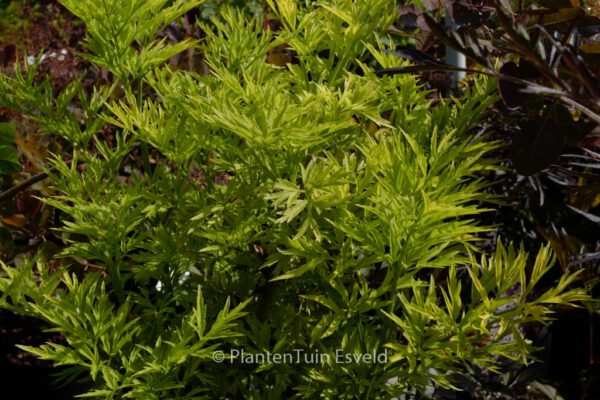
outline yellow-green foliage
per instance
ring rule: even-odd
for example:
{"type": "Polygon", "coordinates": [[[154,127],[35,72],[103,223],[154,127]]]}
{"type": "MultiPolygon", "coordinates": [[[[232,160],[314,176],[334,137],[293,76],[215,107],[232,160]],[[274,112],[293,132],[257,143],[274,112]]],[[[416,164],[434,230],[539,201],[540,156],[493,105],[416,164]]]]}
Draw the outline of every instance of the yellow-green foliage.
{"type": "Polygon", "coordinates": [[[385,399],[435,386],[449,387],[468,362],[493,370],[504,357],[526,361],[532,347],[518,328],[523,322],[548,319],[551,304],[570,304],[584,298],[582,291],[568,289],[575,276],[566,274],[554,290],[539,294],[530,289],[554,263],[548,248],[541,249],[532,269],[524,252],[499,244],[496,255],[479,257],[473,242],[486,228],[476,222],[486,199],[481,178],[495,164],[485,156],[496,145],[469,135],[481,113],[495,101],[492,82],[476,79],[462,101],[444,100],[433,106],[413,76],[376,77],[372,69],[395,66],[398,60],[382,51],[386,28],[394,17],[395,0],[267,1],[283,26],[282,31],[263,30],[262,21],[224,8],[219,19],[204,25],[205,39],[174,44],[156,40],[157,31],[202,2],[179,0],[64,0],[60,1],[88,26],[87,59],[113,73],[118,83],[88,96],[77,82],[54,98],[47,83],[36,84],[31,70],[0,78],[1,99],[35,119],[43,132],[59,135],[73,144],[72,162],[56,156],[51,177],[59,195],[45,201],[65,213],[63,235],[69,242],[60,271],[51,273],[41,258],[19,268],[5,265],[0,285],[1,306],[39,318],[66,336],[66,344],[48,344],[27,350],[45,359],[73,367],[63,375],[88,376],[94,383],[87,397],[153,399],[230,399],[345,398],[385,399]],[[297,349],[324,354],[389,352],[388,363],[246,365],[234,360],[219,364],[210,359],[214,351],[234,348],[252,352],[286,353],[297,349]],[[140,147],[159,156],[159,163],[125,184],[116,179],[129,154],[140,147]],[[167,59],[189,47],[201,53],[212,71],[208,76],[169,68],[167,59]],[[269,51],[283,45],[294,51],[298,61],[282,67],[267,63],[269,51]],[[100,266],[105,273],[76,277],[68,260],[83,259],[100,266]],[[116,143],[111,147],[96,134],[104,123],[119,128],[116,143]],[[67,106],[75,99],[85,110],[77,116],[67,106]],[[189,177],[200,170],[205,180],[201,183],[189,177]],[[124,96],[110,96],[118,85],[123,87],[124,96]]]}

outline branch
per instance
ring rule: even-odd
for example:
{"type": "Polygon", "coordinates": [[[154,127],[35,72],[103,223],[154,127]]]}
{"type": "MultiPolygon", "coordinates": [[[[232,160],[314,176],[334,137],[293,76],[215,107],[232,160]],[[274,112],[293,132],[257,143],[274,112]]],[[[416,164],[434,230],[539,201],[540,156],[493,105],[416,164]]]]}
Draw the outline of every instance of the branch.
{"type": "MultiPolygon", "coordinates": [[[[48,177],[48,172],[43,172],[35,175],[28,179],[0,194],[0,202],[13,197],[18,193],[24,190],[38,182],[42,181],[48,177]]],[[[55,170],[54,168],[49,171],[53,172],[55,170]]]]}

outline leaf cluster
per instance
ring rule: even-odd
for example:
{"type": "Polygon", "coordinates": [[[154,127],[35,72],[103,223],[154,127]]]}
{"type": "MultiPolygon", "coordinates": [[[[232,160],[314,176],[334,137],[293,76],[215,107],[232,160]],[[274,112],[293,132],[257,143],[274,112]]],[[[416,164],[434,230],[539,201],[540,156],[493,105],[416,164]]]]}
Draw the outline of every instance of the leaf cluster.
{"type": "Polygon", "coordinates": [[[572,305],[587,298],[583,290],[571,288],[578,274],[566,273],[554,288],[539,294],[532,289],[554,264],[550,250],[544,247],[531,264],[524,251],[500,245],[495,256],[479,256],[475,243],[488,228],[476,221],[487,210],[479,204],[489,200],[482,177],[497,165],[488,155],[498,144],[470,134],[472,127],[495,100],[493,80],[477,79],[463,99],[443,100],[434,108],[413,75],[378,78],[370,63],[391,67],[397,60],[381,50],[396,2],[385,0],[305,2],[274,0],[267,2],[283,28],[274,32],[259,21],[229,8],[203,27],[205,39],[172,45],[157,38],[160,30],[200,2],[112,0],[98,2],[66,0],[62,3],[88,25],[85,57],[115,75],[115,86],[85,94],[75,82],[56,96],[32,78],[35,66],[0,79],[4,100],[35,118],[48,131],[74,144],[70,158],[55,155],[49,174],[58,195],[43,200],[66,215],[60,233],[69,247],[48,261],[40,257],[24,266],[3,265],[0,306],[39,318],[64,335],[64,342],[24,348],[38,356],[71,367],[62,378],[90,380],[92,387],[85,397],[158,399],[247,398],[389,398],[434,387],[454,388],[454,375],[463,373],[468,362],[497,371],[505,358],[528,361],[533,347],[518,327],[525,322],[549,320],[552,305],[572,305]],[[211,359],[213,352],[242,348],[247,352],[286,353],[300,349],[321,354],[391,352],[386,363],[308,363],[299,365],[245,364],[235,359],[219,365],[211,359]],[[167,58],[190,47],[200,51],[211,69],[208,75],[168,68],[167,58]],[[297,59],[282,66],[268,63],[269,52],[282,45],[294,51],[297,59]],[[128,160],[139,147],[147,157],[143,170],[132,171],[128,160]],[[118,131],[112,144],[96,133],[104,123],[118,131]],[[67,105],[76,98],[86,108],[83,118],[67,105]],[[129,180],[117,179],[129,167],[129,180]],[[124,91],[122,96],[112,96],[118,86],[124,91]]]}

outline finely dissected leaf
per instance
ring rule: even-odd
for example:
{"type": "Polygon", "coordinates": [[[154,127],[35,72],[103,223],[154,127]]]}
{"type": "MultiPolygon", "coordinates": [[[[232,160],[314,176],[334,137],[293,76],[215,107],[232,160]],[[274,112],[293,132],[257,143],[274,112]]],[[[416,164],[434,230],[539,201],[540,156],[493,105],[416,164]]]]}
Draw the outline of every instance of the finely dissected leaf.
{"type": "MultiPolygon", "coordinates": [[[[382,0],[300,2],[271,0],[265,21],[233,8],[220,7],[209,22],[199,1],[134,0],[66,1],[61,2],[86,24],[85,58],[113,82],[102,89],[87,90],[83,81],[73,82],[57,95],[50,82],[38,79],[38,65],[19,65],[12,76],[0,75],[0,100],[28,116],[44,135],[57,135],[71,154],[48,156],[47,167],[51,189],[42,200],[63,219],[53,234],[66,245],[58,254],[41,255],[20,265],[0,264],[0,307],[40,319],[62,339],[21,349],[68,368],[61,373],[64,379],[87,378],[90,388],[82,397],[154,399],[255,398],[395,398],[440,387],[456,390],[468,365],[501,372],[501,358],[527,362],[533,347],[518,330],[523,323],[548,321],[554,304],[572,306],[588,297],[575,286],[580,274],[566,273],[550,291],[537,291],[539,282],[554,268],[551,250],[543,248],[530,266],[524,250],[496,243],[496,253],[483,256],[476,246],[491,229],[480,222],[492,203],[482,177],[499,167],[489,156],[498,144],[470,134],[484,113],[497,99],[494,80],[475,78],[462,97],[433,104],[415,75],[377,77],[374,69],[397,66],[398,54],[416,61],[423,55],[401,48],[385,52],[395,42],[386,32],[395,17],[396,1],[382,0]],[[241,351],[249,355],[305,352],[309,354],[348,355],[351,362],[276,363],[246,362],[241,351]],[[360,355],[389,351],[387,360],[370,363],[357,361],[360,355]],[[182,40],[194,32],[197,15],[203,40],[182,40]],[[286,63],[273,63],[273,54],[285,54],[286,63]],[[188,69],[172,57],[189,57],[188,69]]],[[[472,8],[452,10],[462,23],[473,24],[472,8]]]]}

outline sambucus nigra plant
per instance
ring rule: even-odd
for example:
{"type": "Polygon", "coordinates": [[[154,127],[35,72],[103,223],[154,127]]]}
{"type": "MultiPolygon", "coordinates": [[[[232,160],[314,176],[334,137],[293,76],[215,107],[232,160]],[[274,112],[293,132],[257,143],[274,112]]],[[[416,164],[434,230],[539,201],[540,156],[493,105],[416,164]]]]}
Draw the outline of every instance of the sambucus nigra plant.
{"type": "Polygon", "coordinates": [[[433,108],[412,76],[377,77],[369,64],[391,67],[398,59],[382,51],[383,29],[394,19],[394,0],[267,1],[283,27],[274,33],[259,21],[229,10],[202,28],[207,36],[199,42],[189,40],[174,44],[155,40],[161,29],[197,5],[201,1],[133,0],[64,0],[60,2],[87,24],[86,59],[114,74],[115,85],[86,94],[78,81],[56,96],[47,82],[37,82],[34,66],[0,78],[2,101],[34,119],[42,131],[62,137],[72,145],[71,158],[54,157],[50,173],[57,195],[43,200],[66,215],[61,233],[69,246],[50,262],[41,256],[20,267],[6,265],[0,282],[1,306],[43,320],[64,336],[64,341],[24,349],[69,368],[60,374],[65,378],[88,377],[93,384],[87,397],[157,399],[246,398],[390,398],[435,386],[450,387],[467,362],[496,371],[504,358],[527,361],[532,347],[518,327],[524,322],[547,320],[552,304],[568,305],[586,298],[582,289],[569,289],[578,274],[565,274],[552,290],[539,294],[532,289],[555,262],[548,248],[543,248],[529,266],[526,253],[498,244],[496,255],[479,257],[473,243],[486,227],[477,225],[478,203],[487,200],[480,177],[495,165],[485,154],[496,145],[468,135],[483,110],[496,100],[491,81],[477,79],[462,101],[442,101],[433,108]],[[211,359],[216,350],[231,354],[232,348],[251,353],[290,353],[300,350],[327,355],[389,352],[386,362],[247,364],[231,358],[220,364],[211,359]],[[207,76],[168,67],[169,57],[191,48],[201,52],[211,71],[207,76]],[[268,52],[283,46],[293,51],[295,60],[282,67],[267,63],[268,52]],[[144,169],[124,180],[119,178],[134,152],[144,158],[144,169]],[[97,133],[106,124],[118,131],[112,144],[97,133]],[[96,272],[78,273],[81,260],[94,265],[96,272]]]}

